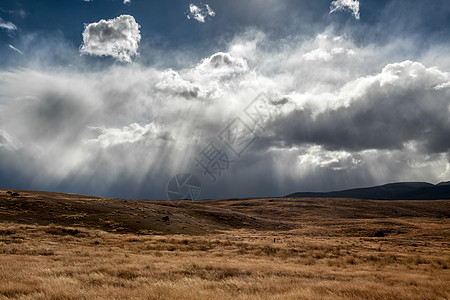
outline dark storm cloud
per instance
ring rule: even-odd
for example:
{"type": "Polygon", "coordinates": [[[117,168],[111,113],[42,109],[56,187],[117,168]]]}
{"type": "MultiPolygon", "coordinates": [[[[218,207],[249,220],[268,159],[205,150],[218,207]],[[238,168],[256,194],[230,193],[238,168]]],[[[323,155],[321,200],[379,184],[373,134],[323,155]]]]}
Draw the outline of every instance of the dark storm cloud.
{"type": "Polygon", "coordinates": [[[77,138],[76,131],[83,127],[86,116],[89,116],[89,109],[85,106],[83,107],[79,101],[71,99],[72,95],[66,94],[61,95],[49,93],[44,95],[38,99],[30,99],[21,105],[15,113],[19,114],[27,120],[27,132],[33,139],[46,141],[64,138],[64,143],[70,143],[77,138]]]}
{"type": "MultiPolygon", "coordinates": [[[[165,198],[165,184],[174,174],[187,171],[197,174],[205,185],[205,197],[257,196],[279,195],[299,189],[327,190],[408,178],[439,178],[437,165],[443,158],[432,153],[448,152],[448,118],[448,74],[410,61],[388,65],[379,74],[354,79],[334,93],[318,89],[315,94],[307,93],[303,95],[275,93],[274,87],[291,90],[295,82],[279,75],[269,78],[250,70],[245,59],[226,53],[217,53],[201,61],[190,69],[175,71],[119,67],[96,76],[67,73],[42,73],[25,71],[3,74],[4,82],[2,94],[17,100],[0,108],[3,144],[8,144],[8,152],[1,155],[9,161],[2,163],[4,182],[14,186],[24,185],[46,189],[131,198],[165,198]],[[215,184],[195,164],[195,158],[207,143],[215,138],[234,117],[238,117],[249,103],[267,84],[276,96],[271,103],[277,110],[273,123],[268,123],[257,141],[240,157],[230,157],[234,162],[215,184]],[[194,101],[183,93],[196,86],[203,94],[194,101]],[[28,175],[41,168],[38,180],[28,175]],[[7,121],[6,113],[11,113],[16,117],[7,121]],[[8,174],[14,174],[15,180],[7,179],[8,174]],[[20,84],[25,80],[29,83],[25,88],[20,84]]],[[[320,68],[339,70],[337,66],[326,66],[321,60],[313,62],[320,68]]],[[[303,85],[308,86],[317,79],[306,81],[303,77],[303,85]]],[[[289,53],[295,59],[303,54],[289,53]]]]}
{"type": "Polygon", "coordinates": [[[407,61],[402,63],[387,66],[378,76],[365,79],[364,90],[360,91],[355,95],[343,95],[351,98],[350,105],[326,110],[315,115],[309,108],[298,109],[289,113],[274,123],[274,131],[275,139],[286,145],[318,144],[329,150],[346,150],[351,152],[372,149],[387,150],[402,149],[407,142],[416,142],[426,153],[444,153],[450,148],[450,113],[450,99],[446,90],[435,89],[444,80],[448,79],[445,73],[441,73],[418,64],[407,61]]]}
{"type": "Polygon", "coordinates": [[[34,157],[29,157],[25,151],[11,151],[0,146],[0,180],[2,188],[21,189],[35,189],[46,188],[42,185],[36,184],[38,178],[44,178],[48,176],[39,166],[34,157]]]}

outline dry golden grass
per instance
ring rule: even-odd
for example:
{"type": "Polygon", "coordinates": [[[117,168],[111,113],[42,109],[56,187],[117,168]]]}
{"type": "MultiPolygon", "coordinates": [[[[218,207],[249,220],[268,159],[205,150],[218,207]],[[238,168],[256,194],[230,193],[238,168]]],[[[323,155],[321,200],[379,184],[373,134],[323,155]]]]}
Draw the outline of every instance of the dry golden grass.
{"type": "MultiPolygon", "coordinates": [[[[322,231],[320,224],[309,223],[289,231],[265,231],[245,229],[230,230],[198,236],[184,234],[144,235],[111,233],[99,230],[51,225],[26,225],[7,222],[0,223],[0,298],[17,299],[450,299],[450,256],[447,220],[419,219],[407,221],[415,228],[413,233],[383,238],[347,236],[344,222],[338,228],[339,235],[312,234],[322,231]]],[[[367,221],[368,228],[379,221],[367,221]]]]}
{"type": "Polygon", "coordinates": [[[13,196],[5,190],[0,190],[0,298],[13,299],[284,299],[450,299],[450,200],[420,201],[397,201],[342,199],[241,199],[175,203],[166,201],[143,201],[100,198],[68,194],[26,191],[16,191],[19,195],[13,196]],[[378,232],[385,237],[373,237],[378,232]]]}

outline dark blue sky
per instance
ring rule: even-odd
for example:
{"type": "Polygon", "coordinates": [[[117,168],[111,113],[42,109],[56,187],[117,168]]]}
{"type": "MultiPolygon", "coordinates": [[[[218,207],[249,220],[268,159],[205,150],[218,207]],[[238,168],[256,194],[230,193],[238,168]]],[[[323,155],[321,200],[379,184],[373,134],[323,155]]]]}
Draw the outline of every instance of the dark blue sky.
{"type": "Polygon", "coordinates": [[[200,58],[220,50],[238,33],[250,27],[264,31],[270,39],[275,40],[294,35],[312,36],[330,26],[353,37],[357,43],[386,43],[392,40],[412,37],[425,48],[431,44],[446,43],[450,34],[450,6],[446,0],[422,1],[418,0],[402,1],[398,0],[388,1],[360,1],[361,20],[350,18],[348,13],[342,12],[329,15],[330,0],[308,1],[285,0],[281,1],[234,0],[210,2],[217,15],[205,24],[189,20],[185,17],[190,2],[182,0],[162,1],[151,1],[135,0],[125,5],[121,0],[96,0],[88,2],[77,0],[60,1],[4,0],[0,5],[0,16],[5,21],[11,22],[17,26],[17,31],[0,30],[0,46],[1,66],[10,65],[22,61],[7,45],[12,45],[28,55],[33,55],[34,49],[48,45],[48,55],[57,61],[62,57],[52,50],[52,44],[65,45],[68,49],[76,52],[81,44],[84,24],[96,22],[102,19],[111,19],[123,14],[131,14],[141,26],[141,52],[144,63],[155,64],[151,51],[188,51],[200,58]]]}

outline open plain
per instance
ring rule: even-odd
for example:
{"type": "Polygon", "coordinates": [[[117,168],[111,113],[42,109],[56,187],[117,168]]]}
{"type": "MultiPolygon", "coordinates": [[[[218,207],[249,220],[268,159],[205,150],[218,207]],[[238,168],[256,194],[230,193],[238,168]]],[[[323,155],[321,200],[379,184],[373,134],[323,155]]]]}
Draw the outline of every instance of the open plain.
{"type": "Polygon", "coordinates": [[[29,191],[0,190],[0,297],[6,299],[450,299],[450,200],[371,200],[316,198],[293,199],[287,198],[213,200],[205,201],[147,201],[112,199],[66,194],[29,191]]]}

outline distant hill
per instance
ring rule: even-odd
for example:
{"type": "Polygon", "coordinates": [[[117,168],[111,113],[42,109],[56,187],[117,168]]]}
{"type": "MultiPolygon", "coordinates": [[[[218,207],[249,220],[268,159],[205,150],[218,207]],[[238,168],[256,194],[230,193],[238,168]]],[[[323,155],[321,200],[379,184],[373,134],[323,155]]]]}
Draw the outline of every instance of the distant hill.
{"type": "Polygon", "coordinates": [[[364,188],[360,188],[328,192],[299,192],[288,195],[284,197],[299,198],[315,197],[326,198],[350,198],[382,200],[427,200],[450,199],[450,181],[448,182],[442,182],[436,185],[424,182],[406,182],[392,183],[379,186],[364,188]]]}

